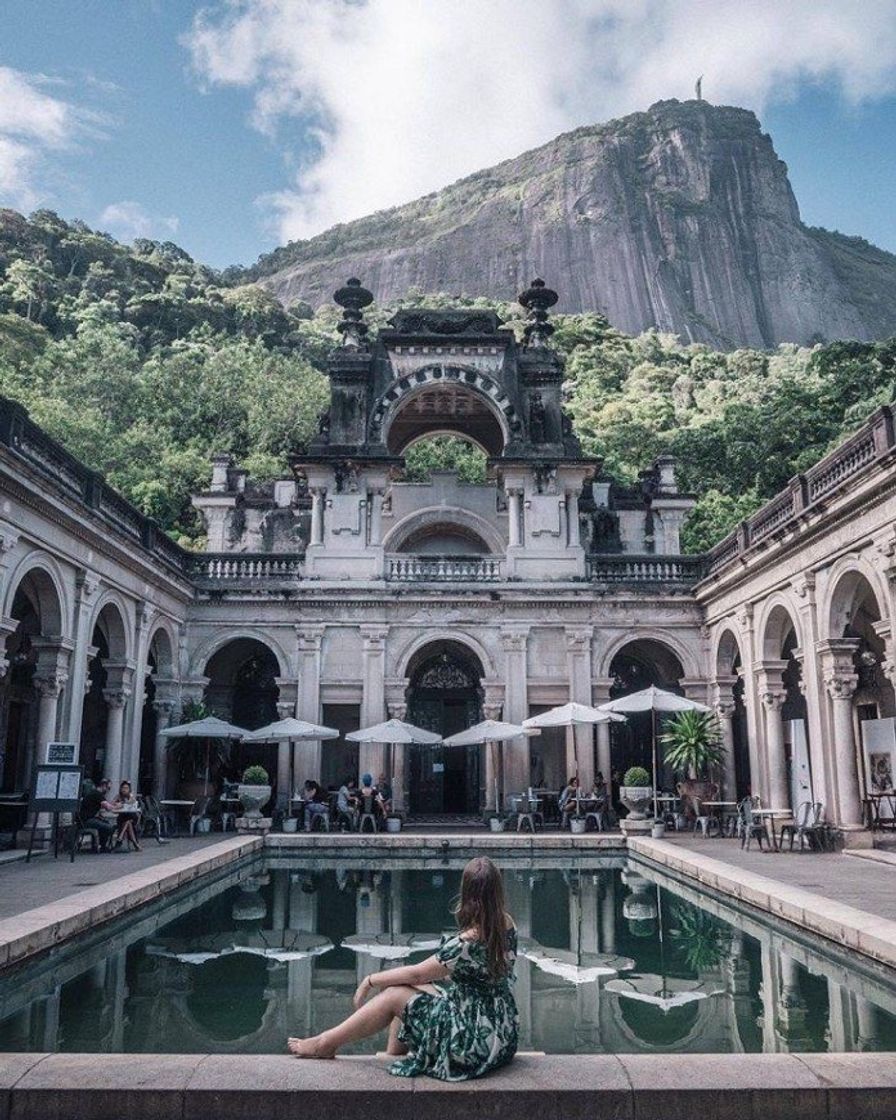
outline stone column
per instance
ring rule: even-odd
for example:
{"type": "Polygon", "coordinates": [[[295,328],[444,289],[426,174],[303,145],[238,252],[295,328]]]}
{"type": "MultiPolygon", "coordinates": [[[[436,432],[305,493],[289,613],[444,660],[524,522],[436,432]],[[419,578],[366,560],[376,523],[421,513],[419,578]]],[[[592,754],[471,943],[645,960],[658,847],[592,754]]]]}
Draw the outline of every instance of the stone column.
{"type": "Polygon", "coordinates": [[[36,762],[43,761],[46,744],[57,737],[58,710],[59,698],[68,680],[72,643],[59,638],[41,638],[34,638],[32,643],[37,656],[33,683],[39,697],[38,724],[36,738],[36,762]]]}
{"type": "MultiPolygon", "coordinates": [[[[500,765],[500,752],[504,749],[503,745],[485,743],[482,748],[484,755],[482,798],[481,808],[485,811],[493,809],[495,805],[496,781],[499,789],[501,780],[500,765]]],[[[484,719],[499,721],[501,717],[502,705],[498,703],[489,703],[488,693],[483,708],[484,719]]]]}
{"type": "Polygon", "coordinates": [[[0,682],[4,679],[9,669],[9,662],[6,651],[6,645],[8,640],[16,631],[19,624],[17,619],[0,616],[0,682]]]}
{"type": "Polygon", "coordinates": [[[383,489],[375,489],[370,492],[369,507],[369,515],[370,521],[369,542],[370,546],[379,546],[382,542],[382,513],[384,494],[383,489]]]}
{"type": "Polygon", "coordinates": [[[815,800],[827,803],[829,799],[830,771],[830,760],[825,758],[824,745],[829,736],[825,733],[825,692],[818,659],[813,653],[817,648],[818,634],[818,614],[815,595],[815,578],[813,573],[809,572],[800,576],[792,585],[800,616],[801,649],[794,650],[794,657],[799,661],[801,668],[800,686],[806,701],[806,729],[813,794],[815,800]]]}
{"type": "MultiPolygon", "coordinates": [[[[592,675],[591,654],[593,635],[593,626],[575,627],[567,626],[565,630],[569,692],[569,701],[590,706],[592,699],[592,675]]],[[[594,730],[592,725],[574,728],[571,735],[572,757],[567,759],[569,772],[573,773],[576,753],[578,757],[580,787],[590,791],[594,778],[594,730]]]]}
{"type": "MultiPolygon", "coordinates": [[[[505,693],[504,720],[520,725],[528,715],[527,672],[527,641],[530,628],[529,624],[513,624],[501,628],[501,640],[505,656],[504,665],[505,693]]],[[[528,788],[530,780],[530,755],[528,738],[521,741],[511,740],[505,747],[505,776],[504,789],[505,795],[522,792],[528,788]]]]}
{"type": "Polygon", "coordinates": [[[309,545],[314,546],[323,545],[323,507],[326,489],[321,487],[311,487],[310,492],[312,496],[311,531],[309,545]]]}
{"type": "MultiPolygon", "coordinates": [[[[298,718],[318,724],[321,720],[320,679],[321,675],[321,646],[325,628],[321,626],[297,626],[298,693],[297,712],[298,718]]],[[[294,768],[295,780],[300,783],[310,778],[319,779],[321,771],[321,743],[314,741],[294,743],[294,768]]]]}
{"type": "Polygon", "coordinates": [[[153,753],[153,796],[160,800],[167,796],[167,774],[169,741],[162,733],[167,728],[173,725],[173,719],[176,708],[176,699],[167,689],[162,694],[162,681],[156,681],[156,695],[153,701],[153,707],[157,717],[155,739],[153,753]]]}
{"type": "MultiPolygon", "coordinates": [[[[277,744],[277,786],[276,805],[279,810],[286,812],[290,809],[291,783],[291,768],[290,745],[289,741],[284,741],[277,744]]],[[[282,699],[283,693],[282,688],[280,694],[281,698],[276,705],[279,720],[294,717],[296,707],[295,700],[282,699]]]]}
{"type": "Polygon", "coordinates": [[[765,712],[765,758],[767,779],[765,789],[758,791],[762,794],[764,806],[772,808],[790,808],[790,794],[788,785],[784,733],[781,711],[787,696],[783,684],[783,673],[787,662],[776,660],[766,660],[759,664],[759,691],[760,701],[765,712]]]}
{"type": "Polygon", "coordinates": [[[566,495],[567,521],[567,542],[569,547],[576,548],[580,547],[579,494],[577,490],[567,490],[566,495]]]}
{"type": "Polygon", "coordinates": [[[838,824],[849,831],[862,828],[862,808],[853,715],[853,697],[858,681],[854,666],[854,656],[859,644],[859,639],[841,638],[819,643],[818,650],[822,660],[823,677],[830,699],[832,715],[832,739],[831,748],[834,758],[835,791],[833,804],[829,808],[838,824]]]}
{"type": "Polygon", "coordinates": [[[83,715],[84,698],[89,689],[89,662],[95,654],[91,641],[92,603],[100,586],[100,576],[89,570],[80,570],[76,578],[75,617],[73,631],[75,644],[71,664],[71,681],[69,690],[68,721],[67,736],[71,742],[80,743],[83,715]]]}
{"type": "Polygon", "coordinates": [[[103,769],[103,774],[112,781],[113,791],[117,791],[119,782],[125,778],[122,773],[124,710],[130,693],[124,690],[105,689],[103,693],[108,711],[103,769]]]}
{"type": "Polygon", "coordinates": [[[857,1034],[856,1049],[860,1051],[874,1051],[881,1050],[879,1017],[880,1009],[866,998],[860,995],[855,995],[857,1034]]]}
{"type": "MultiPolygon", "coordinates": [[[[405,813],[408,808],[406,801],[406,748],[404,744],[393,744],[392,769],[393,809],[399,813],[405,813]]],[[[404,720],[407,714],[406,702],[402,699],[394,701],[390,700],[388,706],[388,714],[389,718],[404,720]]],[[[407,681],[401,683],[407,688],[407,681]]]]}
{"type": "MultiPolygon", "coordinates": [[[[385,716],[385,648],[389,631],[387,626],[361,626],[360,633],[362,648],[362,698],[360,719],[362,729],[383,722],[385,716]]],[[[373,775],[375,781],[384,770],[388,748],[386,744],[362,743],[359,747],[359,775],[367,772],[373,775]]]]}
{"type": "Polygon", "coordinates": [[[614,954],[616,950],[616,942],[615,938],[616,930],[615,894],[616,874],[614,870],[606,870],[601,873],[603,878],[604,892],[600,901],[601,919],[601,927],[600,948],[602,953],[609,954],[614,954]]]}
{"type": "MultiPolygon", "coordinates": [[[[607,722],[596,725],[597,757],[596,764],[597,770],[602,773],[607,783],[611,780],[612,769],[611,748],[611,724],[607,722]]],[[[592,694],[594,706],[599,707],[610,700],[610,690],[613,684],[613,678],[596,678],[593,682],[592,694]]]]}
{"type": "Polygon", "coordinates": [[[715,698],[714,706],[720,729],[725,753],[722,770],[722,792],[724,800],[736,800],[737,796],[736,766],[735,759],[735,745],[733,723],[736,707],[733,690],[737,677],[718,677],[713,683],[715,698]]]}
{"type": "Polygon", "coordinates": [[[514,487],[507,490],[508,508],[508,547],[517,547],[521,546],[521,499],[522,493],[519,488],[514,487]]]}

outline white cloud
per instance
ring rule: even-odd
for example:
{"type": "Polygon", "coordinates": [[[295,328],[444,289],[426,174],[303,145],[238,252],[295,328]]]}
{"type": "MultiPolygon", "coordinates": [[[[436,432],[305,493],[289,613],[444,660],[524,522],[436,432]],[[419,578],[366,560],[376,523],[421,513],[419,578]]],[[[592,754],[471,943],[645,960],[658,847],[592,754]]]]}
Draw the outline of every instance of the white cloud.
{"type": "Polygon", "coordinates": [[[283,239],[309,236],[332,224],[412,199],[544,141],[564,130],[641,109],[661,98],[693,96],[695,79],[701,74],[706,98],[761,110],[770,99],[788,97],[804,82],[834,83],[850,102],[892,93],[896,87],[896,0],[596,0],[229,0],[200,12],[184,40],[203,84],[242,86],[253,93],[252,125],[284,143],[284,155],[313,135],[319,148],[281,192],[261,198],[283,239]]]}
{"type": "Polygon", "coordinates": [[[0,65],[0,203],[28,210],[46,201],[51,196],[47,185],[54,173],[47,171],[49,156],[76,148],[82,141],[101,135],[105,120],[103,115],[57,96],[55,90],[60,85],[44,75],[26,73],[0,65]]]}
{"type": "Polygon", "coordinates": [[[107,205],[99,217],[99,226],[124,241],[131,241],[137,238],[166,238],[178,232],[179,220],[176,216],[162,217],[153,216],[138,202],[131,200],[123,200],[107,205]]]}

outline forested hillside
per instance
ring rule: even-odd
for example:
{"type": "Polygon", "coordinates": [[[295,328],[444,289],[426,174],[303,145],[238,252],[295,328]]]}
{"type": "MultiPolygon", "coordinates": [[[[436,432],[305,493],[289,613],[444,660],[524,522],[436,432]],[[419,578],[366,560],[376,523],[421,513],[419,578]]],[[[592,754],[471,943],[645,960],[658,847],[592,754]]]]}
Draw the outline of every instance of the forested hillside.
{"type": "MultiPolygon", "coordinates": [[[[337,308],[282,307],[272,296],[252,285],[232,286],[172,244],[138,240],[131,248],[45,210],[26,218],[0,210],[0,393],[23,402],[35,420],[186,544],[201,534],[188,495],[208,484],[210,453],[230,449],[258,479],[284,472],[288,451],[311,435],[328,390],[321,371],[336,334],[337,308]]],[[[685,531],[690,551],[706,547],[854,428],[876,405],[892,399],[896,374],[896,338],[882,343],[845,342],[807,348],[785,345],[771,352],[744,349],[723,353],[652,331],[630,339],[597,314],[556,316],[555,342],[567,358],[569,407],[587,452],[604,457],[608,473],[630,482],[662,450],[677,455],[682,483],[701,499],[685,531]]],[[[493,305],[510,326],[520,326],[517,306],[410,293],[403,303],[493,305]]],[[[386,322],[392,310],[373,307],[366,316],[373,328],[386,322]]],[[[425,469],[428,453],[420,451],[413,469],[425,469]]]]}

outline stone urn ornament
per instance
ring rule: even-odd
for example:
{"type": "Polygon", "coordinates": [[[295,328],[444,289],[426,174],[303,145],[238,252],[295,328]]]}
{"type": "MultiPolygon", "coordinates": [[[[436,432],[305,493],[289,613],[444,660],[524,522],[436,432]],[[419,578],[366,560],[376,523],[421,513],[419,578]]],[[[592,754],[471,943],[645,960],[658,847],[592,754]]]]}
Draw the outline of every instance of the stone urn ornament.
{"type": "Polygon", "coordinates": [[[620,787],[620,799],[629,811],[629,819],[636,821],[646,821],[653,794],[653,790],[648,772],[641,767],[632,767],[625,774],[623,783],[620,787]]]}
{"type": "Polygon", "coordinates": [[[262,818],[262,808],[270,799],[272,790],[267,772],[260,766],[250,766],[244,771],[242,781],[238,786],[237,793],[244,810],[244,817],[250,820],[258,820],[262,818]]]}

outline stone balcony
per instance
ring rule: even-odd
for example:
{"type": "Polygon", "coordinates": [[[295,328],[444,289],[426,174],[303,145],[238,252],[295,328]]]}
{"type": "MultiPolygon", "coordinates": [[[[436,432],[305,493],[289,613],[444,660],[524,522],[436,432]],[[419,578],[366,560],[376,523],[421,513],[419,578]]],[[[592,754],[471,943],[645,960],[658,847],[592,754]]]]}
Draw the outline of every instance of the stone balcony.
{"type": "Polygon", "coordinates": [[[476,583],[501,581],[504,577],[502,558],[494,556],[434,556],[401,554],[386,556],[386,580],[401,582],[469,582],[476,583]]]}
{"type": "Polygon", "coordinates": [[[300,554],[254,553],[225,553],[198,553],[189,560],[188,573],[193,582],[199,587],[206,590],[218,588],[223,589],[249,588],[260,586],[272,588],[293,584],[303,577],[304,557],[300,554]]]}
{"type": "Polygon", "coordinates": [[[703,560],[701,556],[692,555],[620,554],[592,555],[587,558],[587,572],[589,580],[599,583],[626,585],[660,584],[664,585],[679,584],[691,586],[701,578],[703,571],[703,560]]]}

